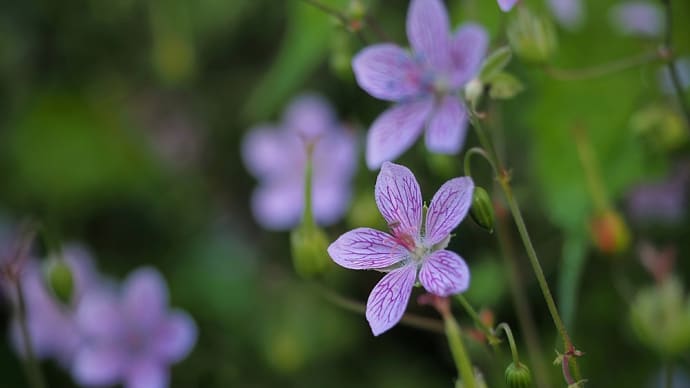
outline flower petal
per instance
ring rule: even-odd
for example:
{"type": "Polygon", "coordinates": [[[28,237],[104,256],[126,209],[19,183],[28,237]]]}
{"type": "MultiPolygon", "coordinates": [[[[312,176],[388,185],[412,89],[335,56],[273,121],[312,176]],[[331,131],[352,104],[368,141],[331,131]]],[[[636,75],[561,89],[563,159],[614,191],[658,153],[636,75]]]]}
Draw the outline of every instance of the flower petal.
{"type": "Polygon", "coordinates": [[[251,197],[252,210],[255,218],[262,227],[273,230],[285,230],[294,226],[300,221],[304,204],[304,194],[303,177],[292,176],[288,176],[279,181],[271,182],[266,185],[257,187],[251,197]]]}
{"type": "Polygon", "coordinates": [[[502,11],[507,12],[511,10],[519,0],[498,0],[498,2],[499,6],[502,11]]]}
{"type": "Polygon", "coordinates": [[[331,225],[339,221],[343,216],[348,208],[351,197],[351,189],[349,185],[349,179],[346,181],[335,179],[330,179],[325,181],[323,180],[315,181],[313,188],[312,207],[314,217],[318,225],[326,226],[331,225]]]}
{"type": "Polygon", "coordinates": [[[185,312],[177,310],[172,312],[160,326],[155,333],[154,344],[156,354],[166,361],[174,363],[184,359],[195,345],[197,338],[197,327],[191,316],[185,312]]]}
{"type": "Polygon", "coordinates": [[[488,48],[489,42],[489,36],[486,30],[479,24],[470,22],[462,25],[457,31],[452,39],[450,55],[452,60],[453,66],[452,82],[455,87],[461,87],[477,75],[488,48]]]}
{"type": "Polygon", "coordinates": [[[303,142],[293,133],[281,130],[265,125],[261,125],[250,129],[242,141],[241,152],[243,161],[247,169],[257,178],[269,178],[282,175],[287,171],[294,168],[294,166],[303,164],[305,159],[303,142]]]}
{"type": "Polygon", "coordinates": [[[72,374],[74,379],[79,385],[88,386],[109,386],[118,382],[122,376],[124,365],[127,357],[118,349],[114,347],[84,347],[76,355],[72,368],[72,374]]]}
{"type": "Polygon", "coordinates": [[[663,33],[665,26],[662,8],[657,4],[640,1],[629,1],[631,2],[616,4],[610,11],[610,18],[613,25],[619,32],[624,35],[646,37],[658,37],[663,33]]]}
{"type": "Polygon", "coordinates": [[[377,206],[396,238],[411,237],[416,239],[419,235],[422,213],[422,205],[421,190],[415,177],[407,167],[385,161],[377,178],[375,189],[375,199],[377,206]]]}
{"type": "Polygon", "coordinates": [[[395,159],[412,145],[419,135],[433,107],[433,102],[430,97],[420,100],[398,104],[382,113],[374,122],[369,131],[367,138],[366,159],[368,167],[373,170],[380,167],[383,162],[395,159]]]}
{"type": "Polygon", "coordinates": [[[286,128],[310,140],[315,138],[331,130],[332,128],[337,126],[335,113],[332,106],[322,97],[316,94],[305,94],[295,98],[285,110],[283,122],[286,128]]]}
{"type": "Polygon", "coordinates": [[[440,242],[446,238],[454,228],[455,229],[466,215],[471,206],[474,188],[474,184],[471,178],[467,177],[461,177],[452,179],[443,184],[433,197],[426,216],[426,234],[424,242],[430,246],[440,242]]]}
{"type": "Polygon", "coordinates": [[[369,296],[366,308],[366,317],[370,325],[373,334],[377,336],[388,330],[400,321],[406,309],[416,277],[416,267],[413,265],[408,265],[392,271],[385,275],[376,285],[369,296]]]}
{"type": "Polygon", "coordinates": [[[357,228],[342,235],[328,247],[328,253],[335,262],[341,266],[350,269],[379,269],[391,266],[402,261],[409,255],[409,251],[403,246],[392,236],[383,232],[369,228],[357,228]]]}
{"type": "Polygon", "coordinates": [[[164,279],[158,271],[151,267],[143,267],[130,274],[126,279],[123,286],[123,304],[124,312],[128,318],[133,319],[137,326],[143,328],[148,331],[153,329],[164,319],[168,305],[168,295],[167,286],[164,279]]]}
{"type": "Polygon", "coordinates": [[[107,338],[111,338],[115,336],[122,330],[124,323],[119,301],[115,294],[109,290],[98,290],[84,294],[76,309],[75,319],[80,330],[86,337],[107,338]]]}
{"type": "Polygon", "coordinates": [[[448,54],[450,45],[450,31],[447,11],[442,1],[438,0],[413,0],[410,5],[408,12],[406,25],[408,38],[415,55],[421,58],[421,60],[429,64],[437,70],[443,70],[449,68],[450,64],[450,58],[448,54]]]}
{"type": "Polygon", "coordinates": [[[421,85],[422,69],[412,58],[406,50],[394,44],[378,44],[362,49],[353,59],[352,66],[357,82],[361,88],[374,97],[385,100],[398,101],[418,95],[421,91],[421,85]]]}
{"type": "Polygon", "coordinates": [[[166,366],[152,360],[145,359],[132,364],[132,365],[126,376],[126,383],[123,388],[163,388],[168,387],[170,377],[166,366]]]}
{"type": "Polygon", "coordinates": [[[548,3],[552,13],[560,25],[570,30],[575,30],[582,26],[584,21],[585,9],[586,4],[581,0],[549,0],[548,3]]]}
{"type": "Polygon", "coordinates": [[[427,291],[433,294],[444,297],[463,292],[469,287],[470,275],[469,269],[466,263],[460,256],[453,252],[445,250],[440,250],[433,253],[424,260],[419,275],[419,279],[421,283],[427,291]]]}
{"type": "Polygon", "coordinates": [[[461,149],[464,144],[468,122],[466,109],[459,100],[457,96],[447,95],[440,102],[436,110],[432,115],[427,129],[425,135],[425,140],[427,148],[433,152],[448,154],[457,154],[461,149]]]}

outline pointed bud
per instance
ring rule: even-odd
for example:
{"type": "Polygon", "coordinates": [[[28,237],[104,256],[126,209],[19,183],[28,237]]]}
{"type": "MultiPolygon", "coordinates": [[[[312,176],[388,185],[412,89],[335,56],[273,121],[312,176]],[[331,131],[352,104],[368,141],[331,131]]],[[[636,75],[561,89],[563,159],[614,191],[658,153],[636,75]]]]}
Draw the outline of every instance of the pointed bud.
{"type": "Polygon", "coordinates": [[[508,388],[528,388],[532,387],[532,381],[531,374],[528,367],[524,364],[519,362],[517,364],[511,363],[507,368],[505,372],[506,383],[508,388]]]}
{"type": "Polygon", "coordinates": [[[600,252],[609,255],[613,255],[624,252],[628,249],[630,242],[630,233],[626,224],[618,212],[611,210],[606,210],[590,221],[590,229],[594,243],[600,252]]]}
{"type": "Polygon", "coordinates": [[[74,288],[74,281],[71,269],[64,260],[58,259],[49,259],[44,265],[44,272],[49,286],[56,298],[61,302],[68,305],[72,299],[74,288]]]}
{"type": "Polygon", "coordinates": [[[491,233],[493,232],[494,222],[494,209],[490,198],[486,190],[476,185],[473,195],[472,204],[470,214],[474,222],[491,233]]]}
{"type": "Polygon", "coordinates": [[[317,226],[302,225],[292,231],[290,236],[292,257],[295,270],[302,278],[312,278],[323,273],[327,269],[331,262],[327,254],[328,241],[324,232],[317,226]]]}
{"type": "Polygon", "coordinates": [[[515,18],[509,24],[507,30],[508,37],[510,44],[517,55],[523,59],[530,62],[543,63],[548,61],[555,51],[557,47],[557,39],[555,29],[550,19],[543,15],[535,13],[526,7],[520,7],[515,18]]]}

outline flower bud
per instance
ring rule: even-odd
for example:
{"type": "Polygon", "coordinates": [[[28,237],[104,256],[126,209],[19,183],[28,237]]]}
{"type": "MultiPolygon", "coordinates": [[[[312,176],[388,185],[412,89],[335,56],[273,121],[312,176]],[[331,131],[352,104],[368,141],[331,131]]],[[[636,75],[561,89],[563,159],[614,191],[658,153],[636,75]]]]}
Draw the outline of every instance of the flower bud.
{"type": "Polygon", "coordinates": [[[475,78],[470,81],[467,84],[464,91],[466,100],[469,101],[471,106],[475,107],[479,102],[483,94],[484,85],[479,78],[475,78]]]}
{"type": "Polygon", "coordinates": [[[49,286],[56,298],[61,302],[65,304],[69,304],[72,298],[74,289],[74,281],[71,269],[64,260],[58,259],[50,259],[45,263],[44,272],[49,286]]]}
{"type": "Polygon", "coordinates": [[[325,234],[321,229],[314,225],[302,225],[292,231],[290,236],[292,257],[295,270],[302,278],[312,278],[323,273],[327,269],[331,262],[327,254],[328,241],[325,234]]]}
{"type": "Polygon", "coordinates": [[[506,368],[505,375],[507,386],[509,388],[528,388],[532,387],[532,383],[531,374],[529,368],[525,364],[518,362],[517,365],[514,363],[512,363],[506,368]]]}
{"type": "Polygon", "coordinates": [[[608,255],[612,255],[624,252],[628,249],[630,242],[630,233],[626,224],[618,212],[611,210],[606,210],[590,221],[590,229],[592,238],[598,250],[603,253],[608,255]]]}
{"type": "Polygon", "coordinates": [[[555,51],[557,47],[557,41],[555,29],[550,19],[543,15],[534,12],[525,7],[520,7],[515,18],[509,24],[507,28],[508,39],[515,53],[523,59],[530,62],[543,63],[548,61],[555,51]]]}
{"type": "Polygon", "coordinates": [[[470,214],[475,223],[492,233],[494,225],[494,209],[490,198],[486,190],[481,187],[476,186],[474,190],[470,214]]]}

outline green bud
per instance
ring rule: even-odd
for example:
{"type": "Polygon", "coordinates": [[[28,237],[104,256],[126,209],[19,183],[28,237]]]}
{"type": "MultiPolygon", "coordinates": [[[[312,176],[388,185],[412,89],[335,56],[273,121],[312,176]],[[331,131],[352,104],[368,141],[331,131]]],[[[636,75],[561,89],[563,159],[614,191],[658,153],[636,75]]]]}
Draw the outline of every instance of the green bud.
{"type": "Polygon", "coordinates": [[[465,88],[464,92],[466,100],[469,101],[472,107],[476,107],[478,104],[483,94],[484,89],[484,85],[479,78],[475,78],[468,82],[465,88]]]}
{"type": "Polygon", "coordinates": [[[689,138],[685,123],[682,116],[673,108],[665,104],[652,104],[636,112],[631,116],[630,123],[630,127],[636,135],[643,137],[645,142],[651,144],[665,151],[673,151],[681,148],[688,143],[689,138]]]}
{"type": "Polygon", "coordinates": [[[74,288],[74,282],[71,269],[64,260],[58,259],[50,259],[45,263],[44,272],[49,286],[56,298],[61,302],[68,305],[72,299],[74,288]]]}
{"type": "Polygon", "coordinates": [[[518,362],[517,365],[514,363],[512,363],[506,368],[505,375],[507,386],[509,388],[527,388],[532,387],[532,381],[531,374],[529,368],[525,364],[518,362]]]}
{"type": "Polygon", "coordinates": [[[293,264],[296,271],[302,278],[312,278],[323,273],[329,266],[331,261],[327,253],[328,241],[326,235],[321,229],[314,225],[302,225],[292,231],[290,236],[293,264]]]}
{"type": "Polygon", "coordinates": [[[480,71],[479,79],[484,83],[488,83],[492,82],[493,78],[502,72],[504,68],[508,65],[512,57],[512,52],[509,47],[501,47],[490,54],[484,62],[480,71]]]}
{"type": "Polygon", "coordinates": [[[539,63],[543,63],[548,61],[555,51],[557,47],[557,39],[555,29],[550,19],[544,15],[538,14],[523,6],[519,8],[516,17],[511,20],[507,28],[507,33],[510,44],[516,54],[526,61],[539,63]]]}
{"type": "Polygon", "coordinates": [[[502,72],[494,76],[489,92],[489,96],[493,99],[510,99],[512,98],[524,90],[524,86],[521,81],[509,73],[502,72]]]}
{"type": "Polygon", "coordinates": [[[470,214],[475,223],[476,223],[481,227],[487,230],[491,233],[493,232],[494,222],[495,217],[492,202],[486,190],[481,187],[477,186],[474,190],[470,214]]]}

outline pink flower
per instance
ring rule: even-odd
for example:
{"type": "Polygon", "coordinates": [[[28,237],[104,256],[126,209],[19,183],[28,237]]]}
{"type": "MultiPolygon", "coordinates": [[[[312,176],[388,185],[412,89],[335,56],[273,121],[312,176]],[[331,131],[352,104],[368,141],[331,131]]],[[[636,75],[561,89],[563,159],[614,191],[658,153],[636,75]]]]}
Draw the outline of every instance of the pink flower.
{"type": "Polygon", "coordinates": [[[366,316],[374,335],[379,335],[394,326],[403,316],[413,287],[418,280],[429,293],[444,297],[465,291],[469,287],[470,274],[466,263],[459,255],[445,249],[450,239],[450,234],[459,224],[466,215],[471,205],[474,186],[472,178],[464,177],[451,179],[443,185],[434,196],[426,213],[426,223],[422,226],[423,206],[420,188],[414,176],[408,168],[385,161],[378,176],[375,188],[375,197],[378,208],[391,229],[391,234],[368,228],[359,228],[345,233],[329,246],[328,253],[337,264],[350,269],[374,269],[387,273],[372,290],[367,302],[366,316]]]}
{"type": "Polygon", "coordinates": [[[358,85],[375,98],[396,102],[394,106],[380,115],[371,126],[367,137],[366,160],[369,169],[376,169],[384,162],[397,158],[415,142],[426,127],[425,140],[428,149],[436,153],[454,154],[459,152],[463,145],[466,134],[468,113],[459,96],[461,89],[477,74],[488,45],[488,34],[479,24],[469,23],[460,27],[455,33],[451,34],[447,11],[440,0],[412,0],[407,17],[407,33],[412,53],[392,43],[378,44],[364,48],[353,58],[353,68],[358,85]]]}

